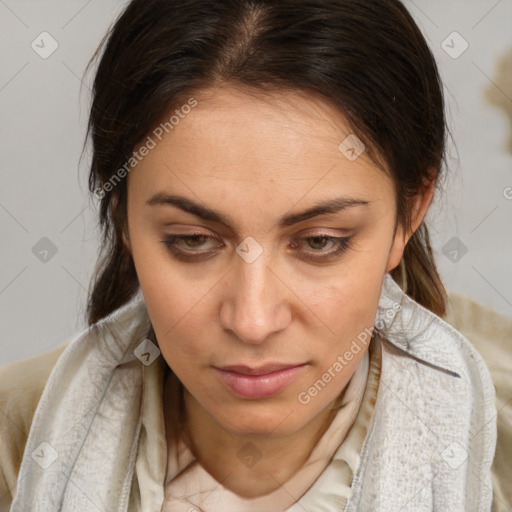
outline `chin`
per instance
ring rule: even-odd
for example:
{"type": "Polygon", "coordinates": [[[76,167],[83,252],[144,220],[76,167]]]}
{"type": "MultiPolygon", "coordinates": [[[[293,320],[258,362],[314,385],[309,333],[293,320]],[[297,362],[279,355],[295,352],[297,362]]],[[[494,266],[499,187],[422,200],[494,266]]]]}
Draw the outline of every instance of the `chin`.
{"type": "Polygon", "coordinates": [[[214,416],[217,422],[228,432],[233,435],[244,437],[282,437],[291,434],[303,426],[297,422],[298,418],[296,412],[292,406],[288,407],[283,407],[283,405],[277,405],[271,406],[252,402],[239,407],[235,406],[228,409],[224,409],[214,416]]]}

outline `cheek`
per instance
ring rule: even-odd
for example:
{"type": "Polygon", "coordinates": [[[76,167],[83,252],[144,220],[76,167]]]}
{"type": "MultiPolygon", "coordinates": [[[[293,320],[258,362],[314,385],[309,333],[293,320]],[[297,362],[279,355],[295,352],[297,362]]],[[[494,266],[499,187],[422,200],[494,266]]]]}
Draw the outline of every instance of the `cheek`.
{"type": "Polygon", "coordinates": [[[200,353],[200,348],[194,345],[194,341],[205,337],[200,335],[200,328],[210,321],[203,316],[207,314],[205,310],[208,302],[206,294],[210,287],[194,285],[186,272],[180,272],[180,265],[171,264],[171,258],[164,246],[155,240],[145,240],[134,236],[132,244],[132,252],[138,278],[150,318],[164,357],[169,365],[174,361],[193,361],[196,353],[200,353]]]}
{"type": "Polygon", "coordinates": [[[180,266],[174,263],[169,252],[156,234],[151,234],[151,230],[143,226],[134,226],[130,236],[132,248],[132,254],[139,283],[149,312],[154,325],[168,330],[179,323],[200,299],[200,290],[193,286],[187,275],[180,266]]]}
{"type": "Polygon", "coordinates": [[[381,293],[385,261],[381,265],[374,261],[372,265],[362,265],[358,268],[354,268],[346,272],[340,271],[340,276],[332,279],[329,285],[324,287],[318,295],[313,298],[313,309],[324,324],[331,336],[329,337],[337,348],[351,340],[366,329],[373,326],[381,293]]]}
{"type": "Polygon", "coordinates": [[[141,285],[150,318],[161,349],[164,357],[169,365],[179,361],[185,362],[190,361],[191,365],[199,360],[199,355],[205,350],[201,348],[199,340],[206,338],[201,331],[202,326],[209,324],[210,319],[206,318],[205,304],[201,303],[201,296],[196,297],[192,294],[184,293],[182,285],[186,287],[186,283],[175,279],[162,279],[160,276],[157,280],[151,279],[141,285]]]}

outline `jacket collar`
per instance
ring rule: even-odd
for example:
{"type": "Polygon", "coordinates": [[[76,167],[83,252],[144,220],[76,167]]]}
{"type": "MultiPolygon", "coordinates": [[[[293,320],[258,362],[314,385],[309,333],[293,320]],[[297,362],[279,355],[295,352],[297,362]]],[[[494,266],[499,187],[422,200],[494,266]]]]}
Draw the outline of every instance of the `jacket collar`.
{"type": "Polygon", "coordinates": [[[412,358],[420,363],[460,379],[462,369],[458,363],[444,347],[447,332],[453,336],[458,337],[463,336],[440,317],[408,296],[394,280],[390,274],[386,273],[384,277],[382,289],[375,321],[375,330],[387,345],[392,345],[395,354],[412,358]]]}

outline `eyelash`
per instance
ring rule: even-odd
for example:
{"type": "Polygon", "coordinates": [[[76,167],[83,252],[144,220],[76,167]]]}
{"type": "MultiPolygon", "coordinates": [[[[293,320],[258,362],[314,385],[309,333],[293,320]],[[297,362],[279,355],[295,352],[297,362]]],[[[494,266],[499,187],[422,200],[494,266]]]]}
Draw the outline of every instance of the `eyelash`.
{"type": "MultiPolygon", "coordinates": [[[[206,234],[197,232],[184,235],[168,235],[161,241],[173,255],[174,257],[183,261],[188,261],[192,262],[201,260],[206,258],[217,251],[218,247],[212,250],[200,252],[196,251],[189,252],[178,249],[177,244],[183,241],[199,238],[203,238],[206,240],[213,240],[214,238],[206,234]]],[[[318,239],[334,243],[336,249],[328,252],[311,251],[313,252],[299,251],[301,257],[309,261],[317,262],[322,261],[331,260],[341,255],[351,248],[352,237],[335,237],[325,234],[320,233],[300,239],[304,241],[318,239]],[[320,256],[312,255],[316,252],[323,255],[320,256]]]]}

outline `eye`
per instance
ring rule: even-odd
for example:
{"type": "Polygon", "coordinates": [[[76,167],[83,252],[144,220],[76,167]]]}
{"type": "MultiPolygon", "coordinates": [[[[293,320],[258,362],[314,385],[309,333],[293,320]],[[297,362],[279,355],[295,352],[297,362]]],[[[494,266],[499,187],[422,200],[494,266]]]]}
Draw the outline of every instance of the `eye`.
{"type": "MultiPolygon", "coordinates": [[[[162,242],[176,259],[193,262],[203,260],[215,253],[224,246],[223,242],[212,246],[208,247],[207,243],[217,239],[207,234],[198,232],[181,235],[166,235],[162,242]]],[[[310,250],[298,249],[299,256],[304,259],[311,261],[331,260],[341,255],[351,247],[351,237],[335,237],[322,233],[317,233],[308,237],[304,237],[290,244],[294,250],[304,243],[314,250],[310,250]],[[331,247],[331,250],[322,250],[327,247],[331,247]]]]}
{"type": "Polygon", "coordinates": [[[214,240],[214,238],[207,234],[198,232],[182,235],[166,235],[162,242],[176,258],[185,261],[195,261],[209,256],[213,253],[217,251],[218,248],[223,246],[225,244],[222,243],[206,251],[200,251],[196,250],[204,247],[206,241],[214,240]]]}
{"type": "MultiPolygon", "coordinates": [[[[300,239],[306,242],[309,247],[317,247],[312,251],[299,250],[301,257],[307,260],[315,261],[328,260],[338,257],[351,247],[351,237],[334,237],[330,235],[320,233],[300,239]],[[332,249],[330,250],[322,250],[329,245],[332,249]]],[[[298,243],[294,242],[292,245],[296,247],[298,243]]]]}

